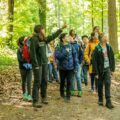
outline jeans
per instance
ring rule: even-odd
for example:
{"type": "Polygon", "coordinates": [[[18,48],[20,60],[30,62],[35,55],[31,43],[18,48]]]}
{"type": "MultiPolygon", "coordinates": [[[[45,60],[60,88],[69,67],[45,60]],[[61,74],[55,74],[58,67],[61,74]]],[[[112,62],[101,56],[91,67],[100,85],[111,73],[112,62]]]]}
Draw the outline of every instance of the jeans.
{"type": "Polygon", "coordinates": [[[32,74],[32,70],[30,70],[20,69],[21,76],[22,80],[22,88],[23,94],[26,93],[26,83],[27,85],[27,91],[28,95],[31,95],[31,86],[32,74]]]}
{"type": "Polygon", "coordinates": [[[40,97],[39,89],[40,90],[41,88],[41,96],[42,98],[46,98],[47,96],[47,80],[48,68],[48,64],[43,64],[43,65],[38,68],[40,69],[33,69],[34,77],[33,92],[32,93],[33,101],[34,103],[39,101],[40,97]]]}
{"type": "Polygon", "coordinates": [[[103,85],[105,85],[105,96],[107,101],[110,101],[111,96],[110,95],[110,90],[111,82],[110,73],[110,69],[108,69],[108,70],[104,72],[104,73],[99,75],[98,86],[98,93],[99,101],[103,101],[103,85]]]}
{"type": "Polygon", "coordinates": [[[90,66],[86,65],[83,65],[82,69],[83,73],[83,77],[85,85],[89,84],[88,83],[88,67],[90,66]]]}
{"type": "Polygon", "coordinates": [[[64,90],[65,88],[65,84],[66,86],[66,97],[70,98],[70,90],[71,84],[71,80],[73,76],[73,71],[71,70],[65,70],[67,71],[63,70],[60,70],[60,94],[61,96],[65,96],[64,90]]]}
{"type": "Polygon", "coordinates": [[[82,86],[81,77],[80,72],[81,74],[81,66],[79,64],[78,70],[79,71],[75,72],[73,78],[71,82],[71,90],[74,91],[75,89],[75,81],[77,81],[77,87],[78,91],[82,91],[82,86]]]}
{"type": "Polygon", "coordinates": [[[58,81],[58,75],[57,71],[54,66],[53,63],[49,63],[51,64],[48,64],[49,72],[49,81],[52,81],[52,73],[53,75],[55,80],[58,81]]]}

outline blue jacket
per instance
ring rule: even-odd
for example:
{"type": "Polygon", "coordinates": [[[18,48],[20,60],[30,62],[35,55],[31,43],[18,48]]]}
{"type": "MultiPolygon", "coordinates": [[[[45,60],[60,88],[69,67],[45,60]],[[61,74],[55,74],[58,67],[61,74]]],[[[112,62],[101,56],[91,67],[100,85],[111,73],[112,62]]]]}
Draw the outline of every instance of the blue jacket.
{"type": "Polygon", "coordinates": [[[80,45],[76,42],[72,43],[71,43],[75,49],[77,53],[77,56],[79,64],[81,64],[83,59],[83,52],[80,45]]]}
{"type": "Polygon", "coordinates": [[[77,54],[75,49],[71,44],[63,45],[61,44],[59,48],[56,49],[56,58],[58,59],[59,63],[59,69],[62,70],[73,70],[77,71],[78,69],[78,64],[79,66],[78,61],[77,54]],[[69,49],[69,52],[66,50],[69,49]]]}

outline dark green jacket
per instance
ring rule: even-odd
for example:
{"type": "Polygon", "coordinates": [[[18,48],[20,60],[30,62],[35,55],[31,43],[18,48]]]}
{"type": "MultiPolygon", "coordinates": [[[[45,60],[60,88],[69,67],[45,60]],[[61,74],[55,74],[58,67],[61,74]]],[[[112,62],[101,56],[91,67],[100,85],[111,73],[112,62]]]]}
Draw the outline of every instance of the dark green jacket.
{"type": "Polygon", "coordinates": [[[43,64],[47,64],[48,63],[48,59],[47,55],[48,53],[47,48],[47,44],[53,40],[57,37],[59,36],[62,31],[60,28],[59,30],[50,36],[46,37],[46,38],[43,42],[39,37],[39,35],[34,35],[31,39],[30,52],[30,56],[33,68],[41,66],[43,64]]]}
{"type": "MultiPolygon", "coordinates": [[[[104,55],[102,50],[102,46],[101,48],[100,44],[98,44],[95,49],[93,53],[92,60],[93,68],[93,72],[97,74],[103,74],[104,70],[104,55]]],[[[113,72],[115,71],[115,62],[114,53],[111,46],[108,44],[106,44],[107,50],[109,61],[110,70],[113,72]]]]}

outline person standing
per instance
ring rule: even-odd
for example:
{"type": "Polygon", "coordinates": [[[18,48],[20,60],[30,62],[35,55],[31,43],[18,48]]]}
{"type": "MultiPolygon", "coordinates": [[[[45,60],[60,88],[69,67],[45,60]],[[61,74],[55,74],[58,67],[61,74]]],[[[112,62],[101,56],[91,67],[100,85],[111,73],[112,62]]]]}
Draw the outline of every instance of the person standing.
{"type": "Polygon", "coordinates": [[[29,59],[27,60],[22,56],[24,56],[23,53],[24,41],[27,39],[25,38],[27,37],[23,36],[19,38],[18,41],[18,45],[19,47],[17,51],[17,58],[19,63],[19,67],[22,80],[22,86],[23,96],[23,100],[28,101],[32,101],[31,92],[31,88],[32,74],[32,67],[31,63],[29,59]],[[27,87],[27,91],[26,89],[27,87]]]}
{"type": "MultiPolygon", "coordinates": [[[[89,66],[87,62],[83,59],[82,66],[82,70],[83,74],[82,77],[83,75],[83,80],[85,84],[86,87],[88,84],[88,70],[89,66]]],[[[82,36],[82,40],[84,44],[83,45],[83,52],[85,52],[85,50],[89,44],[89,39],[87,35],[83,35],[85,36],[82,36]]]]}
{"type": "Polygon", "coordinates": [[[111,81],[111,76],[115,70],[115,62],[114,53],[111,46],[107,43],[108,41],[108,36],[103,33],[101,33],[99,37],[100,42],[101,43],[97,45],[93,54],[92,63],[93,61],[93,70],[95,74],[96,72],[96,78],[99,79],[98,82],[98,104],[103,106],[103,85],[105,85],[105,93],[106,103],[106,107],[110,109],[114,108],[113,104],[112,106],[111,97],[110,91],[111,81]]]}
{"type": "Polygon", "coordinates": [[[70,100],[70,96],[71,96],[70,92],[71,88],[71,81],[73,78],[73,72],[77,72],[78,70],[78,61],[77,54],[75,49],[69,42],[69,40],[66,35],[68,34],[64,33],[62,34],[61,34],[60,38],[60,42],[61,42],[59,47],[56,50],[56,57],[59,62],[58,61],[59,65],[58,66],[60,74],[60,93],[61,97],[65,99],[65,102],[69,102],[70,100]],[[66,83],[66,96],[64,91],[65,87],[65,81],[66,83]]]}
{"type": "Polygon", "coordinates": [[[30,53],[31,60],[33,68],[34,78],[33,91],[32,95],[33,99],[33,107],[42,107],[42,103],[44,104],[48,104],[47,95],[47,81],[48,77],[47,79],[48,71],[48,52],[47,47],[48,43],[55,39],[57,37],[61,34],[63,29],[67,27],[66,26],[65,24],[61,29],[57,30],[54,34],[51,35],[46,37],[45,32],[45,30],[43,26],[41,25],[36,25],[34,29],[34,32],[37,34],[33,36],[31,40],[30,53]],[[41,88],[41,96],[39,95],[39,91],[41,88]]]}
{"type": "Polygon", "coordinates": [[[74,96],[75,94],[75,81],[77,81],[78,96],[78,97],[82,97],[82,87],[81,76],[80,72],[81,74],[81,68],[82,70],[81,65],[83,57],[83,52],[80,45],[78,43],[78,39],[77,41],[76,35],[74,30],[70,30],[69,34],[71,39],[70,38],[71,45],[75,48],[77,56],[78,62],[79,62],[78,67],[78,69],[75,73],[74,71],[74,76],[72,81],[71,82],[71,95],[74,96]]]}
{"type": "Polygon", "coordinates": [[[92,62],[92,56],[95,48],[98,44],[99,43],[98,36],[94,31],[91,35],[91,38],[88,45],[85,50],[84,54],[84,58],[86,62],[89,66],[89,72],[91,80],[91,92],[94,93],[92,92],[97,92],[97,79],[95,77],[95,72],[94,74],[92,67],[93,69],[92,62]]]}

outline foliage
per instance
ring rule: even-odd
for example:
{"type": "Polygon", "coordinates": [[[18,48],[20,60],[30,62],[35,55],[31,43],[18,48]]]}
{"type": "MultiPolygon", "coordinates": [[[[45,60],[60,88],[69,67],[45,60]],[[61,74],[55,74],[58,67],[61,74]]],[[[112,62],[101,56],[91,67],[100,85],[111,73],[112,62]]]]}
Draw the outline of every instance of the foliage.
{"type": "MultiPolygon", "coordinates": [[[[52,32],[56,29],[57,29],[59,25],[58,24],[62,25],[63,23],[67,23],[69,28],[65,31],[69,31],[71,29],[75,29],[79,36],[81,36],[84,34],[90,35],[90,34],[92,30],[92,17],[94,21],[94,25],[99,25],[102,29],[102,16],[103,18],[103,22],[104,32],[108,32],[108,22],[107,24],[108,13],[107,15],[108,9],[107,0],[74,0],[74,2],[71,0],[46,0],[46,26],[47,34],[53,33],[52,32]],[[103,17],[102,14],[102,5],[103,7],[103,17]]],[[[14,49],[15,48],[17,47],[16,41],[20,36],[24,35],[29,36],[32,32],[33,34],[33,29],[34,25],[39,23],[40,22],[39,13],[39,9],[41,9],[39,3],[37,2],[42,0],[13,0],[15,1],[14,14],[14,23],[13,21],[14,29],[12,45],[14,49]]],[[[0,19],[0,45],[5,46],[6,43],[8,38],[7,28],[8,24],[8,19],[7,21],[8,13],[8,4],[7,0],[1,0],[0,3],[0,17],[1,15],[0,19]]],[[[120,35],[120,21],[119,23],[120,17],[120,1],[118,0],[117,3],[117,9],[118,25],[119,37],[120,35]]]]}

